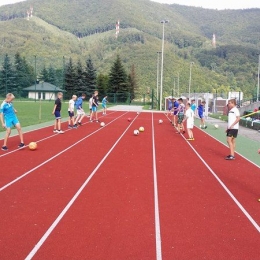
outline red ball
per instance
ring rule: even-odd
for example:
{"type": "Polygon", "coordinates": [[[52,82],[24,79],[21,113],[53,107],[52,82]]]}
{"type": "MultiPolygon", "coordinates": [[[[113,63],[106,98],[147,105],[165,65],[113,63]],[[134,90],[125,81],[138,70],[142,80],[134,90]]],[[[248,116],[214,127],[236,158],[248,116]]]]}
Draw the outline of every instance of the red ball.
{"type": "Polygon", "coordinates": [[[133,120],[130,118],[128,118],[128,121],[131,122],[133,120]]]}

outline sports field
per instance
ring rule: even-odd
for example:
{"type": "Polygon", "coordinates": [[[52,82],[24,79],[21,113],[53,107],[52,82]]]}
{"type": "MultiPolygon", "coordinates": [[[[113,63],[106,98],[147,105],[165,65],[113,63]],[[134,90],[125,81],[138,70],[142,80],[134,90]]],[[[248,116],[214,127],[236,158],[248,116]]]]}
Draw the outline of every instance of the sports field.
{"type": "MultiPolygon", "coordinates": [[[[35,152],[27,149],[17,150],[18,137],[12,137],[9,141],[9,152],[0,151],[1,172],[0,177],[0,258],[4,260],[29,259],[96,259],[100,260],[179,259],[259,259],[260,253],[260,185],[260,167],[237,154],[235,161],[227,161],[223,159],[229,152],[228,148],[199,128],[194,129],[196,141],[188,143],[185,136],[178,135],[163,113],[129,112],[109,111],[107,116],[100,119],[107,124],[102,128],[99,124],[86,122],[79,129],[66,130],[64,135],[52,134],[52,126],[25,133],[25,142],[34,141],[38,142],[38,148],[35,152]],[[146,130],[138,136],[133,136],[133,131],[142,125],[146,130]],[[159,119],[164,119],[163,125],[158,123],[159,119]],[[133,118],[130,123],[127,118],[133,118]]],[[[64,129],[68,126],[64,123],[64,129]]]]}

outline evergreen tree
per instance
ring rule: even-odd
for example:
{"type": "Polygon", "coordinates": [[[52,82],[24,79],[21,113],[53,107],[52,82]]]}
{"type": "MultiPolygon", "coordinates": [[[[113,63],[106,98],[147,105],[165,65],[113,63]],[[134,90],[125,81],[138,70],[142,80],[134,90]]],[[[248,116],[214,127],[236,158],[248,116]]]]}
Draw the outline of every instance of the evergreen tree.
{"type": "Polygon", "coordinates": [[[133,65],[132,64],[130,73],[128,77],[129,85],[129,90],[131,98],[132,101],[135,97],[136,92],[137,94],[138,89],[137,80],[136,76],[135,65],[133,65]]]}
{"type": "Polygon", "coordinates": [[[15,56],[15,89],[13,92],[19,93],[22,89],[30,86],[35,83],[35,78],[36,76],[34,72],[34,68],[30,65],[27,62],[25,58],[26,57],[21,57],[20,53],[16,53],[15,56]]]}
{"type": "Polygon", "coordinates": [[[77,91],[78,95],[79,93],[81,94],[86,92],[85,75],[84,70],[82,64],[80,60],[78,60],[76,68],[76,80],[75,84],[77,91]]]}
{"type": "Polygon", "coordinates": [[[40,74],[39,80],[40,79],[41,81],[48,82],[49,82],[49,76],[48,69],[47,71],[45,64],[40,74]]]}
{"type": "Polygon", "coordinates": [[[48,68],[48,81],[49,83],[55,85],[56,87],[57,83],[56,76],[56,72],[54,68],[51,66],[48,68]]]}
{"type": "Polygon", "coordinates": [[[117,55],[117,57],[114,63],[111,68],[109,75],[109,92],[113,93],[117,93],[118,101],[120,101],[125,102],[127,99],[129,95],[128,94],[128,78],[119,55],[117,55]]]}
{"type": "Polygon", "coordinates": [[[96,69],[95,69],[91,58],[90,56],[87,60],[86,65],[85,77],[86,93],[89,96],[97,89],[96,84],[97,77],[96,74],[96,69]]]}
{"type": "Polygon", "coordinates": [[[0,95],[4,95],[8,93],[9,92],[14,92],[14,85],[15,87],[14,80],[14,75],[13,66],[8,55],[6,53],[6,56],[5,56],[1,72],[1,76],[0,91],[0,95]]]}
{"type": "Polygon", "coordinates": [[[97,77],[97,83],[99,94],[101,97],[107,95],[109,78],[108,75],[105,75],[101,73],[97,77]]]}
{"type": "Polygon", "coordinates": [[[76,93],[75,80],[76,82],[76,75],[74,67],[72,58],[70,58],[68,64],[66,65],[65,72],[64,87],[66,91],[65,96],[66,94],[66,98],[70,99],[72,95],[76,93]]]}

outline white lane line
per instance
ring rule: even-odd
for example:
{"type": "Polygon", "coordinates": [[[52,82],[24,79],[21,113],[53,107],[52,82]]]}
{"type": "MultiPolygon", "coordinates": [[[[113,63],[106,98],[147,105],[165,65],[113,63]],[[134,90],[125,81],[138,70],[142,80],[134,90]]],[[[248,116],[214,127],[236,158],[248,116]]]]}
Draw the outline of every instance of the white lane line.
{"type": "Polygon", "coordinates": [[[134,122],[138,116],[138,114],[125,130],[106,154],[82,185],[69,202],[59,215],[52,224],[35,246],[25,259],[25,260],[29,260],[33,258],[37,252],[48,238],[52,232],[59,223],[64,216],[68,211],[84,189],[98,170],[120,141],[131,126],[134,122]]]}
{"type": "Polygon", "coordinates": [[[153,158],[153,170],[154,190],[154,200],[155,220],[155,225],[156,245],[156,260],[160,260],[162,259],[161,242],[160,220],[159,209],[158,189],[157,180],[157,172],[156,157],[155,140],[154,121],[154,116],[152,112],[152,138],[153,158]]]}
{"type": "Polygon", "coordinates": [[[207,168],[215,178],[228,194],[235,203],[248,219],[257,230],[260,234],[260,227],[257,223],[247,211],[242,205],[236,198],[232,193],[222,181],[212,169],[201,156],[192,145],[188,142],[184,136],[183,137],[188,144],[195,153],[207,168]]]}
{"type": "MultiPolygon", "coordinates": [[[[27,144],[25,147],[16,149],[9,152],[3,153],[5,154],[0,155],[0,158],[21,150],[29,146],[27,144]]],[[[37,141],[35,142],[38,143],[44,141],[51,138],[60,135],[56,133],[57,134],[54,134],[44,138],[37,141]]],[[[26,132],[23,134],[39,130],[45,128],[50,127],[52,126],[49,126],[41,128],[35,130],[31,130],[27,132],[26,132]]],[[[63,132],[71,131],[75,131],[75,129],[68,129],[63,132]]],[[[81,125],[89,124],[91,122],[86,122],[81,125]]],[[[108,114],[108,115],[112,114],[116,112],[118,111],[116,111],[114,112],[108,114]]],[[[105,116],[101,116],[100,118],[104,117],[105,116]]],[[[65,123],[67,122],[63,122],[63,124],[65,123]]],[[[13,135],[12,137],[14,137],[13,135]]]]}
{"type": "Polygon", "coordinates": [[[17,182],[21,179],[27,176],[27,175],[41,167],[54,159],[60,155],[64,153],[91,136],[100,131],[112,123],[126,114],[128,113],[126,112],[113,120],[107,124],[103,128],[99,128],[99,129],[93,132],[81,139],[76,142],[72,145],[63,150],[50,158],[42,163],[33,168],[22,175],[18,177],[12,181],[8,183],[0,188],[0,192],[1,192],[13,184],[17,182]]]}

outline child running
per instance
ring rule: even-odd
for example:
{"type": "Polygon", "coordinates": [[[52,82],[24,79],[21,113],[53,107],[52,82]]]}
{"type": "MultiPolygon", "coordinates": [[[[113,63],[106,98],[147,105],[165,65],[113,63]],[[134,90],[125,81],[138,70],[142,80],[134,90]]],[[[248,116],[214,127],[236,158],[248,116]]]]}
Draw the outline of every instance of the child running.
{"type": "Polygon", "coordinates": [[[177,113],[178,121],[177,129],[178,131],[176,133],[180,134],[181,129],[183,134],[185,133],[185,129],[183,123],[185,111],[185,105],[183,104],[183,100],[184,99],[180,98],[178,100],[179,105],[177,109],[177,113]]]}
{"type": "Polygon", "coordinates": [[[92,120],[95,115],[95,121],[98,122],[99,122],[98,118],[97,109],[99,104],[98,103],[98,91],[96,91],[95,90],[94,95],[92,99],[92,110],[90,118],[90,122],[93,122],[93,120],[92,120]]]}
{"type": "Polygon", "coordinates": [[[205,120],[204,107],[206,103],[205,101],[202,101],[200,105],[198,107],[198,113],[200,120],[200,128],[205,129],[208,127],[205,125],[205,120]]]}
{"type": "Polygon", "coordinates": [[[103,115],[106,115],[107,109],[107,102],[108,104],[107,96],[105,96],[102,101],[103,115]]]}
{"type": "Polygon", "coordinates": [[[81,96],[81,97],[78,98],[75,103],[77,111],[77,115],[74,126],[77,126],[77,124],[81,126],[82,124],[82,119],[84,118],[85,114],[84,110],[83,109],[83,102],[86,97],[86,94],[83,93],[81,96]]]}
{"type": "Polygon", "coordinates": [[[6,98],[1,105],[0,110],[0,117],[1,123],[3,128],[6,129],[6,134],[4,139],[4,143],[2,147],[3,152],[4,151],[8,151],[7,142],[11,132],[11,126],[15,126],[18,132],[20,139],[20,143],[17,148],[22,148],[26,145],[24,145],[22,129],[18,119],[16,115],[17,111],[14,108],[12,102],[13,101],[15,97],[12,93],[7,93],[6,98]]]}
{"type": "Polygon", "coordinates": [[[61,101],[63,96],[63,94],[62,92],[58,92],[57,96],[57,100],[56,98],[54,108],[52,114],[55,115],[55,119],[54,128],[53,132],[55,133],[64,134],[64,131],[61,130],[61,109],[62,105],[61,101]]]}
{"type": "Polygon", "coordinates": [[[77,127],[74,122],[74,111],[75,101],[77,98],[77,96],[75,95],[73,95],[71,100],[69,102],[68,112],[69,116],[68,124],[68,128],[77,128],[77,127]]]}
{"type": "Polygon", "coordinates": [[[194,141],[195,140],[194,137],[192,129],[193,129],[194,125],[194,112],[191,108],[191,104],[189,103],[187,103],[186,108],[185,117],[184,121],[188,120],[187,121],[187,130],[189,138],[186,140],[190,141],[194,141]]]}

